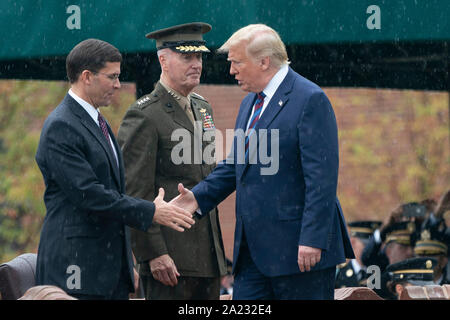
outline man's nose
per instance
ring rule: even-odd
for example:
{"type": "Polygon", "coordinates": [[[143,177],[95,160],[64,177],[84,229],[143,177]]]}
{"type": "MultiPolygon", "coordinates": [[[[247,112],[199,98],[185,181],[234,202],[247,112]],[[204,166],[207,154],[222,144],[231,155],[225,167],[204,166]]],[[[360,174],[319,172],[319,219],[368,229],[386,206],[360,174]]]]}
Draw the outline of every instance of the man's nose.
{"type": "Polygon", "coordinates": [[[192,66],[194,69],[198,69],[202,68],[202,60],[198,60],[200,59],[196,60],[195,60],[192,66]]]}
{"type": "Polygon", "coordinates": [[[231,75],[233,75],[237,73],[235,68],[234,68],[233,64],[230,64],[230,71],[229,71],[231,75]]]}
{"type": "Polygon", "coordinates": [[[115,89],[119,89],[121,88],[121,84],[119,79],[117,78],[115,82],[114,83],[114,87],[115,89]]]}

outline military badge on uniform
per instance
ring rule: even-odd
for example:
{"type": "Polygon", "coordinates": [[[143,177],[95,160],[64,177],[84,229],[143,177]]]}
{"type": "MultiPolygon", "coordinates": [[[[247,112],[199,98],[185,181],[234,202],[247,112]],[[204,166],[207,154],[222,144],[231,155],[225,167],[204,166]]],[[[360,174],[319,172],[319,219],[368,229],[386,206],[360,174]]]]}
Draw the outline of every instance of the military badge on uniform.
{"type": "Polygon", "coordinates": [[[150,100],[150,98],[146,96],[142,98],[137,101],[138,106],[140,106],[146,102],[150,100]]]}
{"type": "Polygon", "coordinates": [[[215,128],[214,122],[211,115],[206,111],[207,110],[203,108],[198,110],[200,111],[202,117],[203,127],[205,131],[212,130],[216,129],[215,128]]]}

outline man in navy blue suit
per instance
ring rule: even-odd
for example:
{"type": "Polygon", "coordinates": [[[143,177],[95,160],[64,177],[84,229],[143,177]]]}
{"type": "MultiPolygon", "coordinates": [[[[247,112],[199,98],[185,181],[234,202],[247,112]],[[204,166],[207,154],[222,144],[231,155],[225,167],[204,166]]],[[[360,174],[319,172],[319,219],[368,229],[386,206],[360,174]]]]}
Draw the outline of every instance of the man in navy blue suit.
{"type": "Polygon", "coordinates": [[[247,26],[235,32],[218,51],[227,52],[231,71],[242,90],[249,92],[242,102],[236,121],[234,143],[230,154],[209,176],[190,191],[179,184],[179,194],[173,202],[199,214],[209,211],[236,190],[236,222],[233,261],[233,272],[235,276],[233,299],[333,299],[335,270],[337,265],[354,256],[347,232],[346,225],[337,196],[338,168],[338,139],[336,119],[331,104],[321,88],[298,74],[290,68],[285,47],[276,31],[265,25],[259,24],[247,26]],[[263,161],[264,151],[272,155],[272,162],[263,161]],[[242,136],[236,132],[246,132],[242,136]]]}
{"type": "Polygon", "coordinates": [[[121,151],[108,124],[99,111],[99,107],[109,105],[114,94],[120,87],[119,75],[122,57],[119,51],[109,43],[95,39],[88,39],[75,46],[66,59],[67,74],[71,84],[71,88],[65,98],[49,116],[44,123],[36,156],[36,160],[42,173],[46,187],[44,199],[47,210],[41,234],[37,257],[36,278],[37,285],[56,285],[75,297],[81,299],[128,299],[128,293],[134,291],[133,261],[130,246],[128,226],[144,231],[148,230],[153,221],[181,232],[195,222],[189,212],[169,204],[163,200],[164,192],[162,188],[154,202],[130,197],[125,194],[124,166],[121,151]]]}

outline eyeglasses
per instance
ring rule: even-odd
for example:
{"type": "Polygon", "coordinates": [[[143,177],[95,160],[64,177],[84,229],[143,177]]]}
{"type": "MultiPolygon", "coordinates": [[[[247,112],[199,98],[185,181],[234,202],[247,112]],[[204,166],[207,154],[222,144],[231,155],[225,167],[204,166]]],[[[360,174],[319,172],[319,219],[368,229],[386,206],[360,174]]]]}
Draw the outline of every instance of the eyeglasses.
{"type": "Polygon", "coordinates": [[[120,80],[119,79],[120,74],[114,73],[115,74],[110,74],[99,72],[93,72],[96,74],[100,74],[104,75],[112,81],[120,80]]]}

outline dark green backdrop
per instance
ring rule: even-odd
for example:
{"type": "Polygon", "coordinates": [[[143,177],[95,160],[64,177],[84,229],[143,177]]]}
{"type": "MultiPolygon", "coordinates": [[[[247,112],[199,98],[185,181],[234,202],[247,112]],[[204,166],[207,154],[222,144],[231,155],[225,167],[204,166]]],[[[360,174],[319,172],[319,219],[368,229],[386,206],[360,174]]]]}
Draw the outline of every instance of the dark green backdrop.
{"type": "MultiPolygon", "coordinates": [[[[60,80],[65,79],[64,58],[74,45],[87,38],[98,38],[114,44],[125,56],[122,80],[138,82],[138,95],[149,90],[159,76],[159,67],[156,59],[154,42],[144,38],[145,34],[153,30],[187,22],[200,21],[210,23],[214,29],[204,36],[210,48],[217,49],[236,29],[251,23],[265,23],[277,30],[286,44],[294,69],[322,86],[354,86],[449,90],[449,56],[450,24],[447,16],[450,8],[450,0],[277,0],[121,0],[90,1],[86,0],[1,0],[0,5],[0,78],[41,79],[60,80]],[[376,5],[380,8],[381,29],[369,29],[365,23],[373,13],[366,12],[370,5],[376,5]],[[80,10],[80,29],[69,29],[73,12],[66,9],[75,4],[80,10]]],[[[228,75],[228,66],[225,57],[213,53],[205,56],[203,83],[233,83],[233,79],[228,75]]]]}

